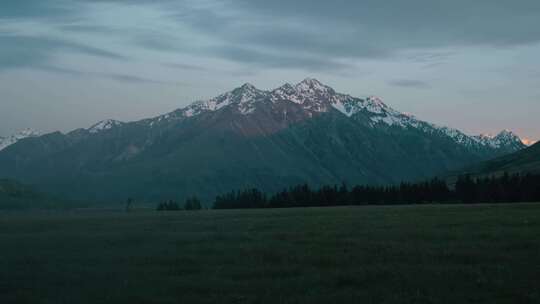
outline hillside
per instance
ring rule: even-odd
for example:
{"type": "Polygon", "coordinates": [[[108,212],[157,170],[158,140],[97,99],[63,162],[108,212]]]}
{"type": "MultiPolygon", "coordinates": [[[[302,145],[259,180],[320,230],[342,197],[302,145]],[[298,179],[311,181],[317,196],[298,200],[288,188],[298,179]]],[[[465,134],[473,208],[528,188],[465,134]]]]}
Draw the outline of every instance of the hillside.
{"type": "Polygon", "coordinates": [[[36,191],[32,188],[16,181],[5,179],[0,179],[0,210],[11,209],[24,209],[30,205],[37,203],[38,204],[45,197],[36,191]]]}
{"type": "Polygon", "coordinates": [[[471,173],[477,175],[497,175],[505,173],[503,172],[514,173],[531,173],[540,174],[540,143],[537,143],[532,146],[514,153],[481,163],[466,170],[467,173],[471,173]]]}
{"type": "Polygon", "coordinates": [[[66,200],[55,196],[40,192],[32,187],[14,180],[0,179],[0,211],[7,210],[19,210],[38,209],[42,210],[47,209],[68,209],[93,205],[85,202],[66,200]]]}

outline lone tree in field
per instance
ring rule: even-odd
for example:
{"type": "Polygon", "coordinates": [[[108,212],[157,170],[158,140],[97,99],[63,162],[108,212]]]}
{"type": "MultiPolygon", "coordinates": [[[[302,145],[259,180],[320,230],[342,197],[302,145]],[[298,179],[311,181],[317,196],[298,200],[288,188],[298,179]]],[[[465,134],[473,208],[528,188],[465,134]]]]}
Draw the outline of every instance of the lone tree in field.
{"type": "Polygon", "coordinates": [[[131,205],[132,207],[133,200],[132,198],[128,198],[126,202],[126,212],[129,212],[131,209],[131,205]]]}

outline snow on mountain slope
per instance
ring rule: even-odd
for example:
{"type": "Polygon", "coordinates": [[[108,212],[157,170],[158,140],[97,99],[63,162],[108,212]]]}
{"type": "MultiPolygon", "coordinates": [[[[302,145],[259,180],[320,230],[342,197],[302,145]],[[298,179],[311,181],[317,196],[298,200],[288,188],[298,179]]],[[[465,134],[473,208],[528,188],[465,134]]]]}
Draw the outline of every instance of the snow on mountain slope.
{"type": "Polygon", "coordinates": [[[227,106],[235,104],[237,106],[239,111],[243,114],[248,114],[252,113],[255,107],[255,104],[258,100],[267,96],[267,92],[260,90],[248,83],[238,88],[207,101],[198,101],[183,109],[183,115],[187,117],[191,117],[199,114],[205,111],[215,111],[227,106]]]}
{"type": "Polygon", "coordinates": [[[117,126],[119,126],[123,124],[124,123],[116,120],[108,119],[106,120],[101,121],[87,129],[90,133],[94,134],[99,133],[106,130],[109,130],[117,126]]]}
{"type": "Polygon", "coordinates": [[[239,114],[248,115],[253,114],[259,103],[268,102],[275,104],[279,102],[288,102],[299,105],[310,114],[328,112],[334,109],[349,117],[353,117],[358,114],[368,117],[371,127],[392,127],[416,129],[427,133],[450,137],[455,142],[462,145],[495,148],[509,146],[518,149],[525,147],[518,136],[511,132],[506,130],[495,136],[470,136],[456,129],[434,124],[420,120],[411,115],[402,113],[386,105],[379,97],[371,96],[359,98],[344,94],[338,93],[332,88],[312,78],[308,78],[297,84],[293,85],[287,83],[282,86],[270,91],[260,90],[250,84],[246,84],[231,91],[206,101],[197,101],[186,107],[156,118],[144,121],[152,126],[160,122],[175,119],[184,119],[208,112],[218,111],[226,107],[233,107],[239,114]]]}
{"type": "Polygon", "coordinates": [[[25,129],[13,135],[6,137],[0,137],[0,151],[14,144],[23,139],[31,137],[35,137],[40,136],[40,133],[32,129],[25,129]]]}
{"type": "Polygon", "coordinates": [[[509,130],[503,130],[498,134],[494,136],[489,134],[486,135],[484,134],[472,137],[479,142],[485,145],[495,148],[499,148],[503,146],[514,145],[519,146],[524,145],[523,140],[511,131],[509,130]]]}

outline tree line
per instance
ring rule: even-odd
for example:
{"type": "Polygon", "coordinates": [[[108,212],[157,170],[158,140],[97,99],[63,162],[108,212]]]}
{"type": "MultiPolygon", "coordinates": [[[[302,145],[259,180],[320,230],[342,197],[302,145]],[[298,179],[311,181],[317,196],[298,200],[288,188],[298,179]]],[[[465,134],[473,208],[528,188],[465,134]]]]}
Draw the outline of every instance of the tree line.
{"type": "Polygon", "coordinates": [[[531,175],[533,174],[521,175],[517,174],[513,175],[506,174],[496,177],[472,178],[470,175],[460,176],[457,181],[455,187],[455,195],[461,203],[466,203],[482,202],[492,203],[515,202],[540,202],[540,175],[531,175]]]}
{"type": "Polygon", "coordinates": [[[325,186],[315,189],[306,184],[294,186],[272,195],[267,194],[255,188],[230,192],[216,197],[213,205],[213,209],[271,208],[329,206],[356,205],[418,204],[427,203],[487,203],[540,201],[540,175],[527,174],[523,175],[510,175],[506,173],[498,177],[473,178],[469,175],[459,176],[454,187],[449,187],[445,181],[437,178],[424,182],[414,183],[402,183],[398,185],[386,186],[378,186],[360,185],[349,187],[345,184],[329,186],[325,186]]]}
{"type": "Polygon", "coordinates": [[[169,211],[188,210],[186,211],[200,210],[202,209],[202,205],[200,200],[196,197],[193,197],[186,199],[182,207],[178,202],[172,200],[158,204],[157,209],[159,211],[169,211]]]}

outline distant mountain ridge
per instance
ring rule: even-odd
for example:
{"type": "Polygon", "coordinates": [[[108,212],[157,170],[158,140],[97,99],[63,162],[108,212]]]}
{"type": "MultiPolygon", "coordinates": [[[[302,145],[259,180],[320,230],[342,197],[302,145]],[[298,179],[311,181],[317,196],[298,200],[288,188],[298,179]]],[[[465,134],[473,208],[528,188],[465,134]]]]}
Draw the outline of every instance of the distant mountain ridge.
{"type": "Polygon", "coordinates": [[[1,137],[0,135],[0,151],[16,143],[21,140],[26,138],[37,137],[41,135],[40,133],[32,129],[26,129],[7,137],[1,137]]]}
{"type": "Polygon", "coordinates": [[[489,175],[497,176],[505,173],[514,174],[528,174],[526,173],[540,174],[540,143],[536,143],[528,148],[490,160],[481,163],[465,169],[463,173],[466,173],[478,176],[491,176],[489,175]]]}
{"type": "Polygon", "coordinates": [[[392,109],[379,98],[372,96],[360,98],[340,93],[314,79],[309,78],[295,85],[287,84],[270,91],[260,90],[249,83],[207,101],[199,101],[164,115],[133,122],[103,121],[87,129],[78,129],[66,134],[57,132],[21,141],[0,152],[0,168],[5,169],[0,174],[75,197],[102,199],[120,198],[129,195],[146,199],[156,199],[204,194],[209,197],[227,191],[244,187],[256,186],[266,191],[275,191],[289,185],[307,182],[316,185],[346,182],[351,183],[392,183],[429,177],[433,175],[520,150],[525,147],[519,138],[510,131],[504,131],[494,137],[467,135],[458,130],[429,123],[392,109]]]}

